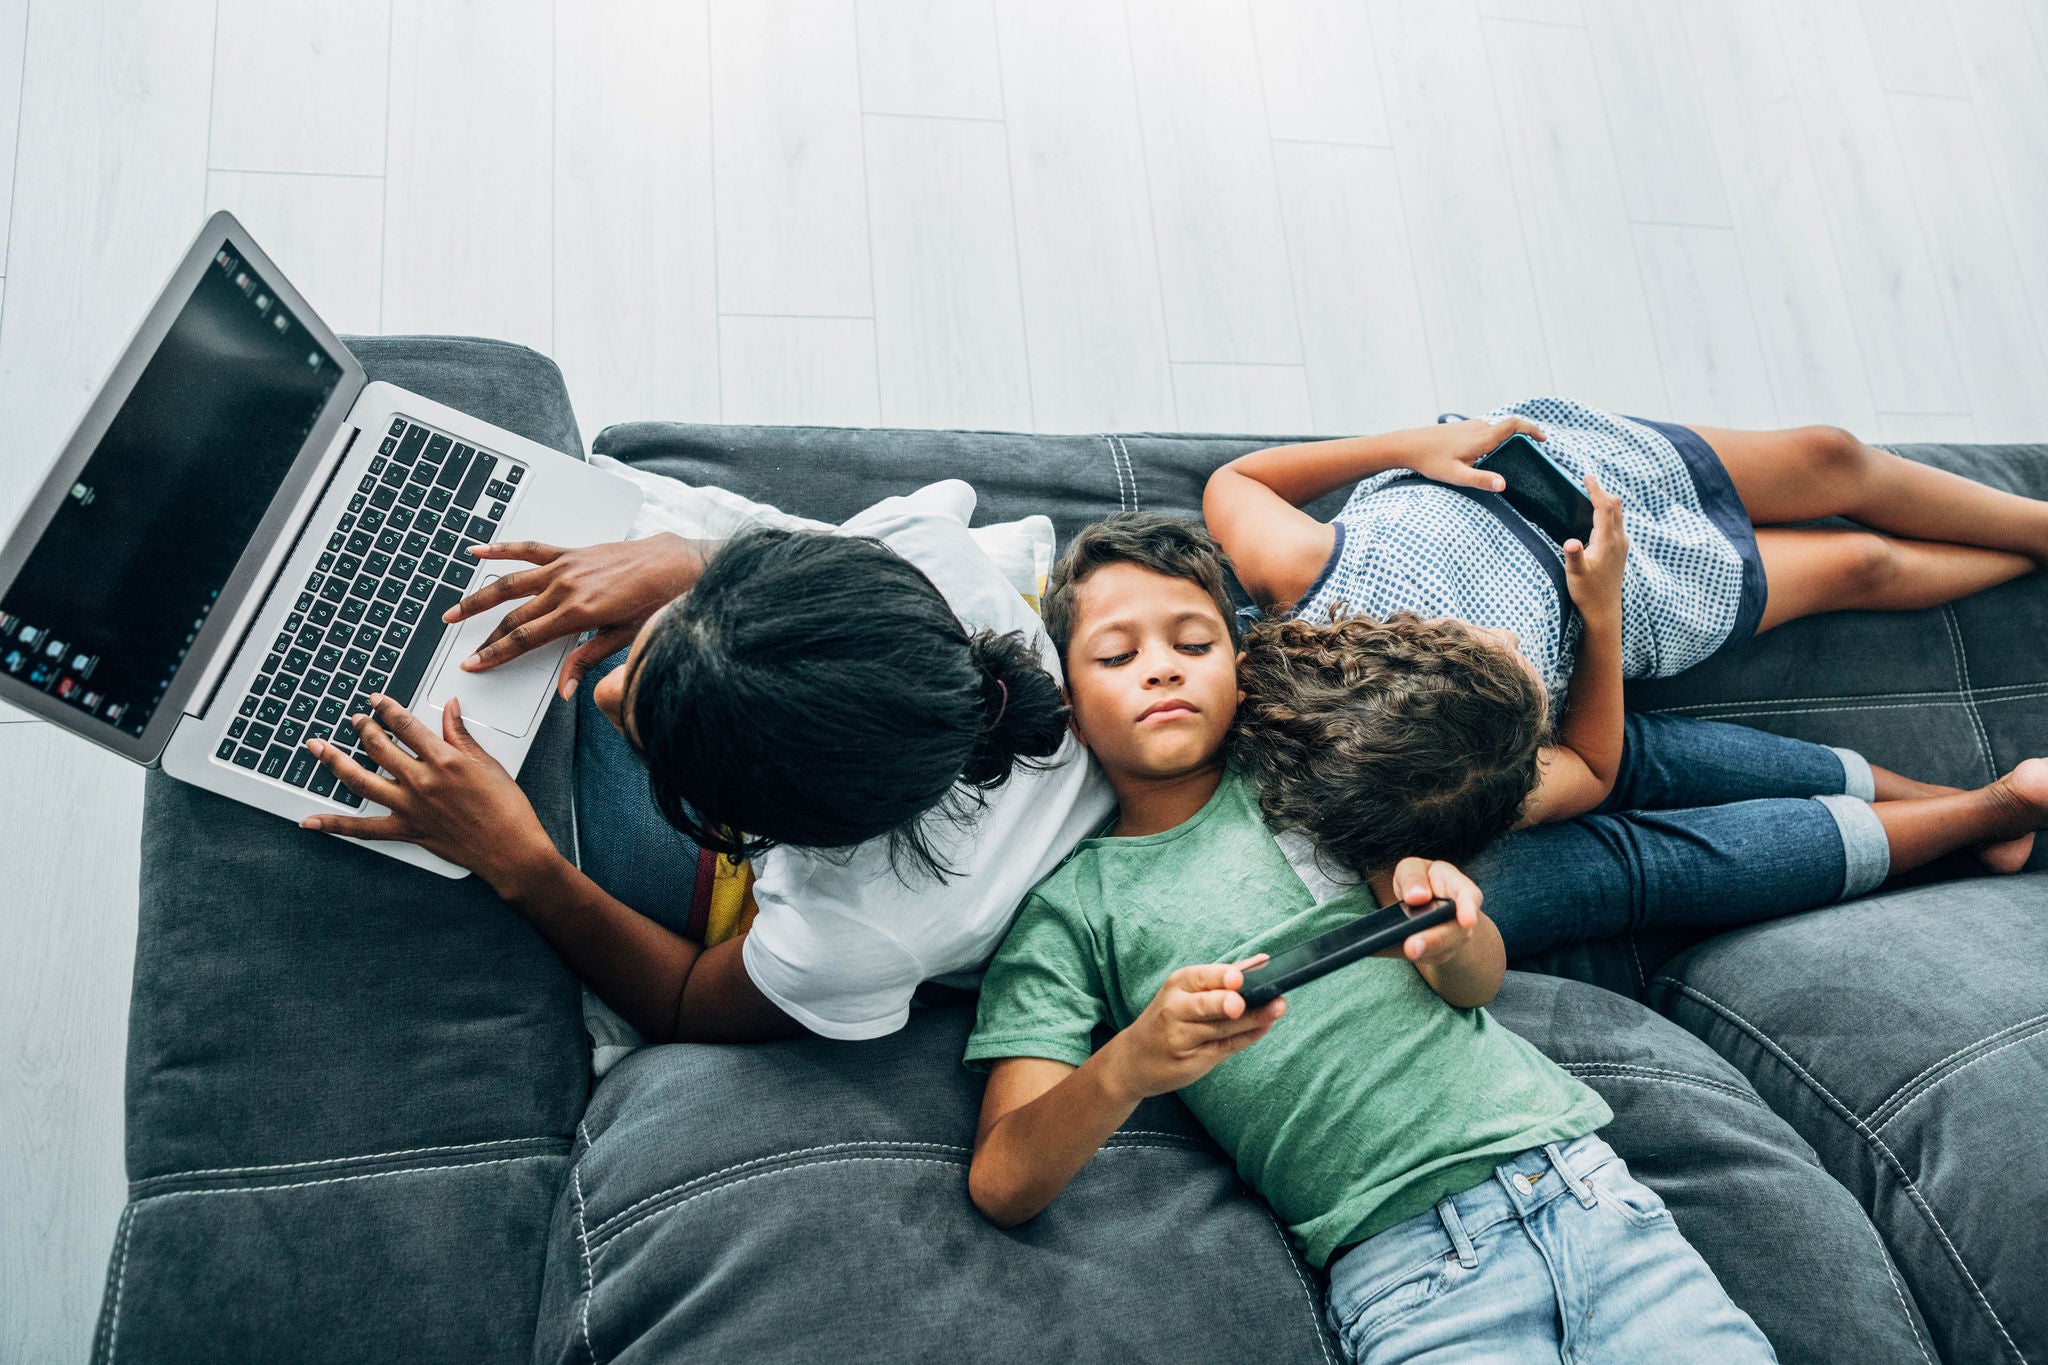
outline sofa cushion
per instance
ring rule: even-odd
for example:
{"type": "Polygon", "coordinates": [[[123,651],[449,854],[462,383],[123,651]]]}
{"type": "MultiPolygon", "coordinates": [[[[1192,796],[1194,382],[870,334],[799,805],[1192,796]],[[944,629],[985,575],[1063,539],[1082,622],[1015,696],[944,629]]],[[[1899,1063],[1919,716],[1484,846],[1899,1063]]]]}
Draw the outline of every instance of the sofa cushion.
{"type": "MultiPolygon", "coordinates": [[[[1045,1214],[1012,1232],[995,1229],[975,1212],[964,1187],[982,1082],[959,1064],[972,1012],[948,1008],[918,1011],[906,1031],[871,1043],[800,1041],[755,1047],[658,1046],[624,1060],[596,1091],[554,1224],[537,1359],[565,1362],[671,1358],[685,1348],[706,1358],[1121,1360],[1159,1357],[1164,1342],[1193,1342],[1214,1359],[1331,1360],[1318,1313],[1323,1284],[1296,1259],[1280,1230],[1176,1101],[1148,1101],[1045,1214]]],[[[1919,1359],[1920,1325],[1861,1209],[1734,1069],[1697,1040],[1635,1003],[1578,983],[1513,974],[1496,1013],[1604,1095],[1618,1116],[1605,1135],[1666,1199],[1679,1223],[1789,1361],[1919,1359]]]]}
{"type": "MultiPolygon", "coordinates": [[[[485,1359],[506,1342],[528,1350],[540,1279],[540,1248],[558,1176],[588,1093],[588,1055],[575,979],[539,935],[476,878],[451,881],[151,772],[145,798],[139,922],[127,1068],[127,1162],[132,1191],[107,1289],[104,1355],[259,1359],[318,1350],[355,1358],[485,1359]],[[301,1330],[265,1337],[289,1320],[301,1330]]],[[[577,455],[581,443],[557,369],[532,351],[493,342],[400,337],[350,341],[370,373],[577,455]]],[[[551,835],[569,847],[571,712],[557,703],[538,734],[520,778],[551,835]]]]}
{"type": "Polygon", "coordinates": [[[1659,1005],[1735,1063],[1776,1111],[1787,1118],[1880,1227],[1947,1360],[2048,1360],[2048,1302],[2040,1292],[2048,1245],[2042,1213],[2048,1209],[2048,874],[2031,873],[1899,891],[1719,936],[1670,962],[1652,984],[1659,1005]]]}

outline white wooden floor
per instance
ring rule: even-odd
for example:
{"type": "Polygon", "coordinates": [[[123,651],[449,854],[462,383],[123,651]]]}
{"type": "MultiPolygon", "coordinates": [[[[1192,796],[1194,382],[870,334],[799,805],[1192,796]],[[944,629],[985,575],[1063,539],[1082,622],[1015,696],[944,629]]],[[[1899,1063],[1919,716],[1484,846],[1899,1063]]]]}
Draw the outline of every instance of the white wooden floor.
{"type": "MultiPolygon", "coordinates": [[[[1832,420],[1880,439],[2048,437],[2048,0],[988,0],[0,0],[0,276],[0,526],[10,523],[206,210],[232,207],[339,330],[494,334],[547,350],[564,365],[586,435],[626,418],[997,427],[1355,432],[1548,391],[1689,422],[1758,426],[1832,420]]],[[[141,785],[127,766],[11,712],[0,722],[0,1362],[43,1362],[85,1355],[122,1188],[121,1089],[141,785]]]]}

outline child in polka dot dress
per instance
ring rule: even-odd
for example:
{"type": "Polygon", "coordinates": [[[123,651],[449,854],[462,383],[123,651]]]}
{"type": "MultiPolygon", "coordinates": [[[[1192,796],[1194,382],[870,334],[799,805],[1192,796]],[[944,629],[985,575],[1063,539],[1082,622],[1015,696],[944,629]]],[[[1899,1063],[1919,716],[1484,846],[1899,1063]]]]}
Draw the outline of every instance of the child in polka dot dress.
{"type": "MultiPolygon", "coordinates": [[[[1568,818],[1603,806],[1623,759],[1622,679],[1671,675],[1788,620],[1833,609],[1912,610],[1948,602],[2048,565],[2048,503],[2009,494],[1869,446],[1836,427],[1757,432],[1688,427],[1621,416],[1561,398],[1536,398],[1435,427],[1258,450],[1222,466],[1208,481],[1203,513],[1260,608],[1318,622],[1334,616],[1453,618],[1487,646],[1517,654],[1548,694],[1554,744],[1543,749],[1524,824],[1568,818]],[[1541,441],[1545,454],[1586,487],[1597,508],[1591,545],[1552,543],[1497,496],[1504,482],[1474,463],[1516,433],[1541,441]],[[1358,486],[1333,522],[1321,522],[1301,508],[1350,483],[1358,486]],[[1820,529],[1784,525],[1842,516],[1872,529],[1820,529]]],[[[1850,794],[1883,800],[1942,792],[1877,769],[1845,756],[1850,794]]],[[[2025,849],[1991,849],[1991,865],[2025,858],[2025,849]]]]}

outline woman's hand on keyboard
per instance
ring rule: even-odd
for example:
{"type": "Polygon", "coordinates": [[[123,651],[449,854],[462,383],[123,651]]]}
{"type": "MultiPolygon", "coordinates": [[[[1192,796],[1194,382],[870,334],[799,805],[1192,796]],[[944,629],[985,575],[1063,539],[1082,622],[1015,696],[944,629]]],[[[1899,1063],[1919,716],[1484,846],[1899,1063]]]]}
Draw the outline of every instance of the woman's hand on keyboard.
{"type": "Polygon", "coordinates": [[[500,763],[480,747],[462,723],[459,702],[451,698],[444,707],[440,735],[400,705],[381,695],[371,698],[374,716],[354,717],[370,761],[362,764],[330,745],[313,740],[313,751],[351,791],[392,811],[389,816],[371,817],[319,814],[301,822],[305,828],[363,839],[409,841],[448,861],[470,869],[504,895],[537,867],[560,857],[524,793],[500,763]]]}
{"type": "Polygon", "coordinates": [[[477,559],[523,561],[537,566],[497,578],[456,604],[443,619],[456,623],[514,599],[529,599],[500,619],[485,643],[461,665],[470,672],[492,668],[564,636],[596,630],[597,634],[566,656],[558,684],[561,696],[570,696],[588,668],[627,645],[652,614],[695,585],[715,544],[663,533],[646,539],[566,549],[536,542],[512,542],[476,545],[470,551],[477,559]]]}

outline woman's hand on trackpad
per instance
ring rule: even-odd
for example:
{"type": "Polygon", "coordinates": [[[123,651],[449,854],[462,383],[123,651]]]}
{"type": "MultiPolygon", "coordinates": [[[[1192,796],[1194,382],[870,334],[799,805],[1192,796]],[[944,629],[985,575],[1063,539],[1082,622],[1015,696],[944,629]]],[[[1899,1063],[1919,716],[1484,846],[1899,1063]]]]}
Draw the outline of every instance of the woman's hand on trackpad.
{"type": "Polygon", "coordinates": [[[514,599],[529,599],[505,615],[482,646],[460,665],[469,672],[489,669],[562,637],[595,630],[596,635],[566,656],[557,685],[561,696],[568,697],[591,666],[629,644],[642,625],[659,609],[694,586],[714,545],[665,533],[647,539],[566,549],[536,542],[511,542],[473,546],[470,553],[478,559],[523,561],[536,566],[495,579],[450,608],[443,619],[456,623],[514,599]]]}

